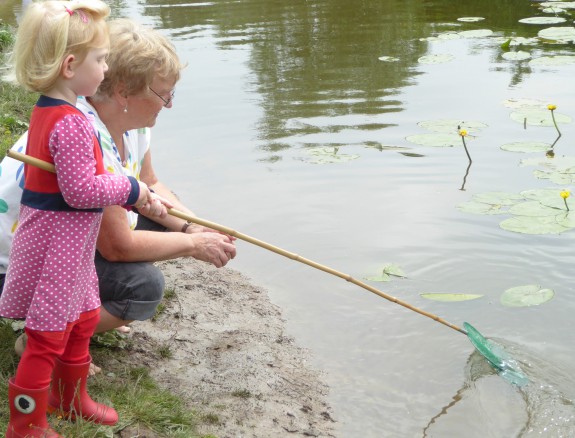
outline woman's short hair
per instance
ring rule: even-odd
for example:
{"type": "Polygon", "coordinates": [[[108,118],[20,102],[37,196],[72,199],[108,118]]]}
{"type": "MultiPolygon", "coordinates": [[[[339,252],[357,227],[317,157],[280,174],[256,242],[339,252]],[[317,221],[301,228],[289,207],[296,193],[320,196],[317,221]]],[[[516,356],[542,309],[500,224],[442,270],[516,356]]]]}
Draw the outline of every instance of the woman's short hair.
{"type": "Polygon", "coordinates": [[[107,62],[109,67],[94,99],[105,97],[110,97],[118,90],[118,86],[122,86],[125,95],[134,95],[148,89],[156,76],[176,82],[180,79],[180,72],[185,67],[181,62],[171,42],[164,36],[154,29],[144,26],[127,19],[118,19],[108,22],[111,46],[107,62]]]}
{"type": "Polygon", "coordinates": [[[33,2],[27,7],[18,29],[12,57],[15,79],[28,90],[43,93],[51,89],[54,85],[61,72],[62,63],[67,56],[71,54],[75,56],[77,61],[82,62],[91,48],[108,46],[108,32],[105,19],[110,14],[110,8],[103,2],[99,0],[86,0],[64,1],[48,0],[50,1],[33,2]]]}

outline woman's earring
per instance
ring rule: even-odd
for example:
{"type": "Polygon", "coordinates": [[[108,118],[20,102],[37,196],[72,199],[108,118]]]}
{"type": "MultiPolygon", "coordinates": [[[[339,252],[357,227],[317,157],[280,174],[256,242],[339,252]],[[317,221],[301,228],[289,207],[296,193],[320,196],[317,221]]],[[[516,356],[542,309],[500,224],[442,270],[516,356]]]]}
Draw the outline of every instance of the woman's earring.
{"type": "Polygon", "coordinates": [[[129,112],[128,111],[127,106],[127,104],[123,111],[125,113],[129,112]]]}

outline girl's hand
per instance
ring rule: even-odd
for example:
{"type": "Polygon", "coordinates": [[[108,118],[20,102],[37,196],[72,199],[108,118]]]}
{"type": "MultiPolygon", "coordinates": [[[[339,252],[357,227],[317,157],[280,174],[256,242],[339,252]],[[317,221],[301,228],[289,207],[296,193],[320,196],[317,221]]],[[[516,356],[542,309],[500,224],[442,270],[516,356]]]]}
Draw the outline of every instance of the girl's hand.
{"type": "Polygon", "coordinates": [[[168,214],[168,209],[173,208],[173,204],[166,199],[150,191],[151,196],[148,200],[148,202],[138,209],[140,213],[146,216],[152,217],[156,217],[165,218],[168,214]]]}
{"type": "Polygon", "coordinates": [[[138,181],[140,189],[139,197],[134,205],[134,207],[138,209],[138,210],[144,207],[152,198],[151,199],[152,194],[147,186],[148,185],[141,181],[138,181]]]}

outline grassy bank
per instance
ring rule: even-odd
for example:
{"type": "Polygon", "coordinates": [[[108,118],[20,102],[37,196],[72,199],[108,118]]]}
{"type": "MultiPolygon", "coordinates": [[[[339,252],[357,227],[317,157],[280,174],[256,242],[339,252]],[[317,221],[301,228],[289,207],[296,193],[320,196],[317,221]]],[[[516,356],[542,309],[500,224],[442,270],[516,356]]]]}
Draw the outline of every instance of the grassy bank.
{"type": "MultiPolygon", "coordinates": [[[[102,336],[96,337],[91,350],[94,360],[104,371],[98,375],[89,379],[89,390],[94,399],[106,403],[111,403],[120,414],[120,423],[114,427],[98,426],[82,421],[73,423],[53,417],[49,418],[50,423],[62,435],[68,437],[108,437],[133,436],[190,438],[199,436],[196,432],[196,424],[200,421],[205,421],[204,417],[187,409],[182,398],[160,388],[149,375],[149,369],[130,360],[131,351],[136,347],[130,343],[130,338],[112,331],[102,336]]],[[[0,159],[4,158],[6,152],[27,128],[30,112],[37,98],[34,93],[29,93],[15,85],[0,81],[0,159]]],[[[14,375],[19,360],[14,351],[15,340],[22,332],[22,324],[0,318],[0,401],[0,435],[6,430],[9,417],[9,407],[7,401],[8,379],[14,375]]],[[[0,55],[4,65],[4,58],[13,41],[13,33],[11,29],[0,24],[0,55]]],[[[152,352],[159,361],[170,355],[165,346],[157,346],[157,352],[152,352]]],[[[167,301],[174,294],[166,293],[167,301]]]]}
{"type": "MultiPolygon", "coordinates": [[[[32,108],[37,98],[36,94],[27,92],[16,85],[4,81],[0,81],[0,160],[4,157],[6,150],[11,147],[20,136],[27,130],[29,117],[32,108]]],[[[4,66],[7,52],[9,51],[14,39],[14,34],[11,28],[0,24],[0,58],[4,66]]],[[[6,73],[6,69],[1,69],[2,73],[6,73]]]]}

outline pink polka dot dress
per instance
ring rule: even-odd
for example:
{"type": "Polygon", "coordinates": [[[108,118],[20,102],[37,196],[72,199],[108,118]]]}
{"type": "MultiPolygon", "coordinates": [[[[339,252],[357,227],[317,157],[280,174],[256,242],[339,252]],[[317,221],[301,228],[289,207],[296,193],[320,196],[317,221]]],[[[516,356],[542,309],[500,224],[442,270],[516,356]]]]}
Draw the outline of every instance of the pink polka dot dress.
{"type": "Polygon", "coordinates": [[[27,153],[45,160],[50,158],[56,166],[57,175],[26,165],[26,179],[19,220],[11,251],[4,290],[0,298],[0,315],[7,318],[26,319],[26,327],[33,330],[52,332],[64,332],[68,323],[78,320],[81,313],[96,309],[100,306],[98,283],[94,263],[95,246],[101,220],[102,207],[110,205],[124,205],[136,203],[140,188],[135,178],[108,174],[103,169],[102,157],[97,153],[93,127],[80,112],[67,103],[42,96],[32,114],[27,153]],[[61,113],[49,130],[44,126],[55,111],[61,113]],[[46,134],[45,150],[42,150],[42,134],[46,134]]]}

